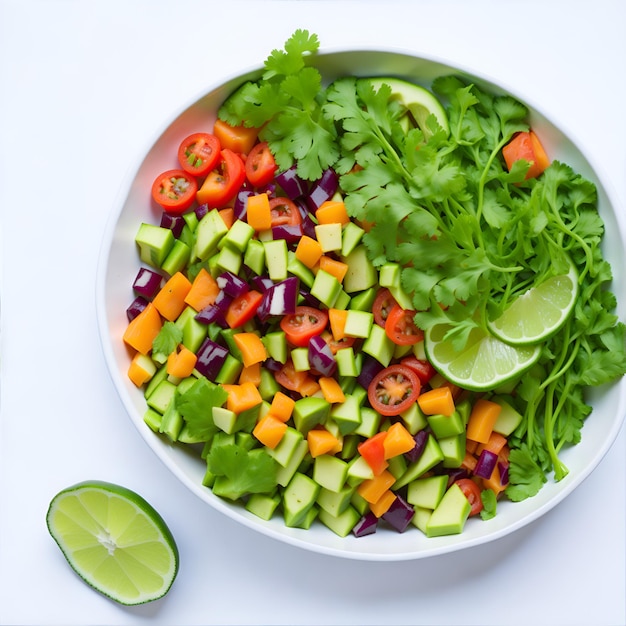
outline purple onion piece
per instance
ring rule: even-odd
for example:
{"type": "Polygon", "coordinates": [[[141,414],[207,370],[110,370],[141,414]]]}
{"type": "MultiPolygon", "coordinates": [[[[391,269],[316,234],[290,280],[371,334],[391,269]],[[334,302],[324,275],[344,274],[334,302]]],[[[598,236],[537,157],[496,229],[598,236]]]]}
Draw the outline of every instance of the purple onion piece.
{"type": "Polygon", "coordinates": [[[301,226],[303,234],[308,236],[316,240],[316,235],[315,228],[316,224],[313,220],[310,215],[306,215],[302,220],[301,226]]]}
{"type": "Polygon", "coordinates": [[[367,513],[363,515],[359,521],[354,525],[352,532],[356,537],[360,537],[372,534],[376,532],[378,523],[378,518],[370,510],[367,513]]]}
{"type": "Polygon", "coordinates": [[[416,443],[416,444],[409,452],[405,453],[405,458],[410,462],[416,462],[420,458],[424,451],[427,442],[430,435],[427,430],[419,430],[413,437],[416,443]]]}
{"type": "Polygon", "coordinates": [[[275,373],[283,368],[283,364],[271,357],[268,357],[263,363],[263,367],[268,370],[275,373]]]}
{"type": "Polygon", "coordinates": [[[485,449],[481,452],[476,465],[473,471],[473,474],[481,478],[489,479],[494,471],[498,458],[497,454],[485,449]]]}
{"type": "Polygon", "coordinates": [[[447,470],[448,478],[447,486],[449,487],[455,482],[460,479],[469,478],[469,472],[464,468],[454,468],[447,470]]]}
{"type": "Polygon", "coordinates": [[[320,301],[307,290],[307,289],[301,288],[299,290],[299,296],[302,298],[306,305],[311,306],[315,308],[320,308],[320,301]]]}
{"type": "Polygon", "coordinates": [[[303,179],[298,176],[297,171],[297,166],[295,165],[286,170],[277,174],[275,177],[276,182],[290,199],[294,200],[306,194],[308,190],[308,185],[303,179]]]}
{"type": "Polygon", "coordinates": [[[249,285],[238,276],[228,271],[225,271],[216,278],[217,285],[224,293],[232,298],[235,298],[249,291],[249,285]]]}
{"type": "Polygon", "coordinates": [[[500,478],[500,485],[504,486],[508,485],[509,481],[509,464],[502,462],[498,462],[497,466],[499,470],[500,478]]]}
{"type": "Polygon", "coordinates": [[[308,359],[312,370],[322,376],[332,376],[336,370],[337,364],[331,349],[327,342],[319,335],[315,335],[309,340],[308,349],[308,359]]]}
{"type": "Polygon", "coordinates": [[[135,293],[142,296],[148,300],[152,299],[160,289],[163,276],[159,273],[149,268],[142,267],[137,274],[132,286],[135,293]]]}
{"type": "Polygon", "coordinates": [[[208,338],[203,343],[197,353],[196,369],[208,379],[214,382],[228,355],[228,349],[208,338]]]}
{"type": "Polygon", "coordinates": [[[223,312],[214,304],[210,304],[197,313],[194,317],[195,320],[203,324],[209,325],[210,324],[215,323],[224,328],[228,326],[225,320],[223,312]]]}
{"type": "Polygon", "coordinates": [[[256,189],[256,192],[260,194],[261,193],[266,193],[270,199],[271,198],[274,197],[276,193],[276,185],[274,182],[270,182],[264,186],[256,189]]]}
{"type": "Polygon", "coordinates": [[[127,318],[129,322],[131,321],[145,309],[148,304],[148,300],[147,300],[142,296],[137,296],[129,306],[126,310],[127,318]]]}
{"type": "Polygon", "coordinates": [[[223,314],[225,314],[234,298],[226,293],[225,291],[221,290],[216,297],[214,304],[220,311],[223,314]]]}
{"type": "Polygon", "coordinates": [[[360,385],[366,389],[368,388],[370,383],[377,373],[383,369],[383,365],[378,361],[372,357],[366,356],[363,361],[362,369],[357,378],[360,385]]]}
{"type": "Polygon", "coordinates": [[[243,189],[238,192],[235,198],[233,209],[235,219],[241,220],[245,218],[247,213],[247,201],[250,196],[254,195],[254,191],[249,189],[243,189]]]}
{"type": "Polygon", "coordinates": [[[410,523],[415,513],[414,508],[409,504],[398,494],[396,498],[388,510],[383,514],[382,518],[400,533],[404,532],[410,523]]]}
{"type": "Polygon", "coordinates": [[[334,170],[330,169],[325,170],[320,179],[312,187],[307,197],[307,204],[311,212],[315,212],[324,202],[331,199],[338,189],[338,177],[334,170]]]}
{"type": "Polygon", "coordinates": [[[256,313],[257,317],[264,322],[273,316],[285,315],[294,313],[296,307],[298,295],[299,279],[294,276],[272,285],[268,289],[264,291],[262,299],[256,313]]]}
{"type": "Polygon", "coordinates": [[[209,211],[210,210],[208,204],[204,203],[206,204],[198,205],[194,210],[194,211],[198,220],[201,220],[209,211]]]}
{"type": "Polygon", "coordinates": [[[274,284],[273,280],[266,276],[254,276],[251,280],[251,286],[256,290],[262,293],[266,290],[271,288],[274,284]]]}
{"type": "Polygon", "coordinates": [[[296,224],[292,225],[280,225],[272,228],[272,239],[277,240],[282,239],[288,243],[295,243],[299,241],[303,234],[303,228],[301,224],[296,224]]]}
{"type": "Polygon", "coordinates": [[[174,215],[164,212],[161,217],[160,226],[163,228],[167,228],[171,230],[175,238],[179,238],[186,223],[184,217],[181,215],[174,215]]]}

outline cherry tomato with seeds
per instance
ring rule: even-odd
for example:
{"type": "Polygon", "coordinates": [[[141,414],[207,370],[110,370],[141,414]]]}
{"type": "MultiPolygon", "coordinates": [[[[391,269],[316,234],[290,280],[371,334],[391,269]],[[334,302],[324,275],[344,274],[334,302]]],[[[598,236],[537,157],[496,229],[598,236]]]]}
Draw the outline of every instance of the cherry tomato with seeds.
{"type": "Polygon", "coordinates": [[[341,349],[352,347],[356,341],[355,337],[346,336],[339,340],[335,340],[332,335],[329,331],[323,331],[322,336],[330,348],[332,353],[335,354],[341,349]]]}
{"type": "Polygon", "coordinates": [[[272,220],[271,225],[272,227],[284,225],[296,225],[302,223],[302,216],[296,204],[288,198],[280,196],[281,197],[270,198],[270,211],[272,220]]]}
{"type": "Polygon", "coordinates": [[[388,337],[397,345],[413,345],[423,340],[424,336],[423,332],[415,325],[414,318],[416,312],[411,310],[405,310],[397,304],[389,311],[385,325],[385,331],[388,337]]]}
{"type": "Polygon", "coordinates": [[[202,185],[197,191],[196,197],[199,204],[206,204],[211,208],[224,208],[236,195],[245,180],[245,166],[239,155],[226,148],[220,151],[220,159],[216,166],[209,172],[202,185]]]}
{"type": "Polygon", "coordinates": [[[299,392],[307,381],[309,377],[308,371],[296,371],[290,358],[274,375],[276,382],[287,390],[299,392]]]}
{"type": "Polygon", "coordinates": [[[481,490],[476,482],[469,478],[462,478],[455,481],[456,483],[461,489],[463,493],[468,500],[471,506],[470,515],[471,516],[477,515],[483,509],[483,505],[481,497],[481,490]]]}
{"type": "Polygon", "coordinates": [[[373,378],[368,387],[368,399],[372,408],[383,416],[393,416],[398,415],[409,408],[417,399],[421,390],[421,383],[416,373],[410,368],[400,364],[393,364],[383,369],[373,378]]]}
{"type": "Polygon", "coordinates": [[[263,297],[261,293],[255,290],[250,290],[232,300],[225,314],[225,319],[230,328],[236,328],[242,326],[252,319],[259,307],[263,297]]]}
{"type": "Polygon", "coordinates": [[[250,151],[247,156],[245,164],[245,170],[248,181],[255,187],[260,187],[268,184],[273,180],[277,167],[274,157],[270,150],[267,142],[262,142],[256,144],[250,151]]]}
{"type": "Polygon", "coordinates": [[[414,370],[423,385],[427,384],[433,376],[437,373],[435,369],[429,361],[424,359],[419,359],[415,356],[409,356],[401,359],[400,363],[414,370]]]}
{"type": "Polygon", "coordinates": [[[316,309],[312,307],[302,305],[297,306],[294,313],[283,316],[280,322],[280,327],[285,333],[288,342],[297,347],[305,347],[313,336],[322,334],[328,322],[328,314],[324,311],[316,309]]]}
{"type": "Polygon", "coordinates": [[[393,307],[397,304],[389,289],[385,288],[381,288],[378,292],[372,306],[372,312],[374,316],[374,320],[376,324],[384,328],[389,313],[393,307]]]}
{"type": "Polygon", "coordinates": [[[177,215],[181,214],[189,208],[193,202],[195,198],[197,190],[197,182],[195,178],[188,173],[182,170],[169,170],[159,175],[154,181],[151,190],[153,199],[168,213],[177,215]]]}
{"type": "Polygon", "coordinates": [[[197,177],[203,177],[216,167],[220,159],[221,154],[221,146],[218,138],[211,134],[199,132],[191,135],[184,139],[181,143],[178,150],[178,159],[183,170],[197,177]]]}

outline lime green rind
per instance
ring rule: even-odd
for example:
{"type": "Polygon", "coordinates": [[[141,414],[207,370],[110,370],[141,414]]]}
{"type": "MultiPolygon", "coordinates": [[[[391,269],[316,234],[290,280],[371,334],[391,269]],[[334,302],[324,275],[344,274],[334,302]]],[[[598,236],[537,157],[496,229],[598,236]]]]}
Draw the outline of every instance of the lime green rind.
{"type": "Polygon", "coordinates": [[[538,344],[550,338],[560,330],[572,314],[579,293],[578,280],[578,274],[572,263],[569,273],[551,277],[539,285],[530,289],[514,301],[499,318],[488,324],[490,332],[500,340],[515,346],[525,346],[538,344]]]}
{"type": "Polygon", "coordinates": [[[83,581],[102,594],[124,605],[142,604],[161,598],[168,592],[176,577],[179,565],[179,553],[173,537],[164,520],[150,504],[135,492],[120,486],[100,481],[86,481],[63,490],[51,500],[46,519],[48,530],[72,568],[83,581]]]}
{"type": "Polygon", "coordinates": [[[539,346],[526,346],[520,347],[512,346],[477,328],[471,332],[467,343],[463,350],[457,350],[451,341],[443,338],[451,326],[439,323],[425,333],[425,347],[428,358],[436,370],[449,381],[465,389],[475,391],[490,391],[518,378],[535,364],[540,356],[541,350],[539,346]]]}

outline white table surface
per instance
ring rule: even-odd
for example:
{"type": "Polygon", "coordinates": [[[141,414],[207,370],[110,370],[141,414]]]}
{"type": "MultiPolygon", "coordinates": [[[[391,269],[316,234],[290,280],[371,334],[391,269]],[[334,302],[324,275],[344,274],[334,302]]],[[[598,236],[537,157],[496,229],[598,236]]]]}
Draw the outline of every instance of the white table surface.
{"type": "Polygon", "coordinates": [[[571,496],[538,521],[497,542],[432,559],[395,563],[369,563],[316,555],[260,535],[215,512],[178,483],[146,445],[127,416],[108,376],[97,334],[94,285],[101,237],[124,176],[172,114],[221,79],[260,63],[299,26],[319,34],[323,47],[398,47],[462,63],[524,92],[577,138],[626,208],[626,5],[623,0],[427,1],[258,1],[0,0],[0,202],[2,231],[0,485],[0,624],[453,624],[616,625],[625,624],[625,515],[626,439],[624,430],[600,466],[571,496]],[[45,515],[50,498],[60,489],[89,477],[118,482],[138,491],[160,511],[175,534],[181,553],[180,575],[165,600],[127,609],[104,598],[77,580],[46,531],[45,515]]]}

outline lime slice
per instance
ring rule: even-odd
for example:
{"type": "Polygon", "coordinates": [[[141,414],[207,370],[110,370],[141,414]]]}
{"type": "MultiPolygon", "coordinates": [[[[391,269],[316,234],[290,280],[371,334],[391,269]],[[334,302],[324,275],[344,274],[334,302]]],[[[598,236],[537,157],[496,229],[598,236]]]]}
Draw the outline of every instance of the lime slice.
{"type": "Polygon", "coordinates": [[[426,119],[431,113],[436,117],[439,125],[449,134],[449,122],[444,108],[436,96],[427,89],[421,86],[401,79],[389,77],[382,77],[369,79],[373,87],[378,90],[382,84],[386,84],[391,88],[392,94],[392,98],[397,98],[410,112],[417,125],[424,133],[426,137],[430,134],[426,126],[426,119]]]}
{"type": "Polygon", "coordinates": [[[578,294],[578,274],[572,263],[569,273],[551,277],[540,284],[530,289],[516,299],[503,313],[500,317],[488,324],[491,333],[506,343],[513,345],[529,345],[541,342],[553,335],[562,327],[573,311],[578,294]]]}
{"type": "Polygon", "coordinates": [[[443,338],[452,327],[447,324],[437,324],[425,332],[425,346],[427,357],[435,369],[449,381],[465,389],[477,391],[486,391],[495,389],[508,382],[517,379],[538,360],[541,350],[539,346],[511,346],[479,328],[472,329],[465,347],[461,351],[457,350],[450,339],[443,338]]]}
{"type": "Polygon", "coordinates": [[[142,604],[162,597],[170,588],[178,572],[179,555],[173,536],[162,518],[141,496],[123,487],[105,482],[92,481],[80,483],[59,492],[51,501],[46,518],[48,529],[74,571],[88,584],[103,594],[124,605],[142,604]]]}

